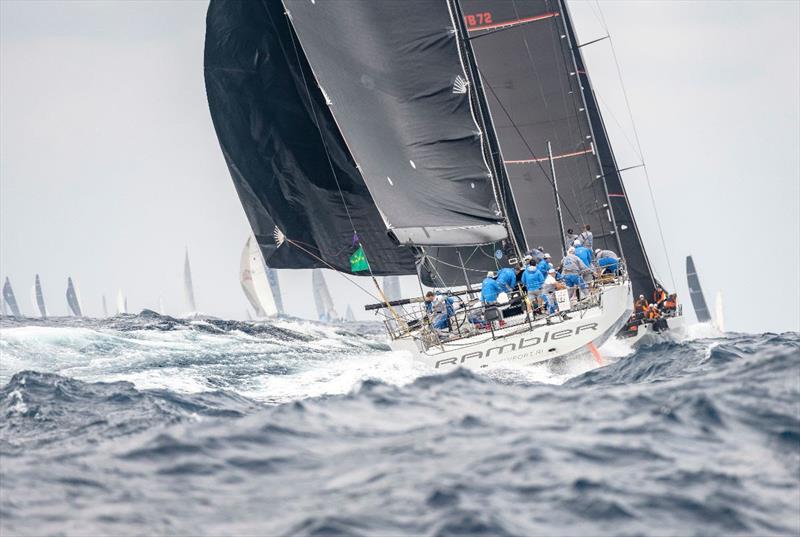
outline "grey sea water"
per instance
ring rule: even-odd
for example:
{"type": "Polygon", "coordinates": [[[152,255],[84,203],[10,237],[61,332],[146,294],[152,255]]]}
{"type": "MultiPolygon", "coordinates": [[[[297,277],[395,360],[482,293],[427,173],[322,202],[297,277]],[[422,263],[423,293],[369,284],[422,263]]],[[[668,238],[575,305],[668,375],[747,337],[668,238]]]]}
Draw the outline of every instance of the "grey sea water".
{"type": "Polygon", "coordinates": [[[795,333],[698,337],[632,351],[621,344],[603,351],[614,356],[612,364],[598,369],[566,371],[495,369],[479,376],[462,370],[440,376],[413,364],[407,355],[388,351],[378,326],[334,327],[288,319],[267,323],[180,320],[148,314],[103,320],[0,321],[0,535],[800,535],[800,335],[795,333]]]}

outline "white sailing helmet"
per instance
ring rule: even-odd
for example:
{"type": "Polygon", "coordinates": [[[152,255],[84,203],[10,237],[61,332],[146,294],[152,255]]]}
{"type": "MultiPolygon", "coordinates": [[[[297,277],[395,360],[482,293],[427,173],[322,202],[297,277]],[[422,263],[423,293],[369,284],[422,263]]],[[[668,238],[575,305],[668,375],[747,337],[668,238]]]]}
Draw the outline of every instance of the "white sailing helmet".
{"type": "Polygon", "coordinates": [[[600,250],[599,248],[595,250],[595,254],[598,255],[599,255],[600,252],[601,254],[601,248],[600,250]]]}
{"type": "Polygon", "coordinates": [[[582,245],[582,242],[580,240],[576,239],[573,243],[574,246],[577,247],[582,245]]]}
{"type": "Polygon", "coordinates": [[[486,275],[487,278],[495,278],[496,276],[495,272],[491,271],[488,271],[486,275]]]}
{"type": "Polygon", "coordinates": [[[550,259],[551,257],[552,256],[548,253],[545,253],[544,255],[544,259],[550,259]]]}
{"type": "Polygon", "coordinates": [[[502,292],[498,294],[497,299],[497,303],[500,304],[506,304],[509,302],[509,298],[507,294],[508,293],[502,292]]]}

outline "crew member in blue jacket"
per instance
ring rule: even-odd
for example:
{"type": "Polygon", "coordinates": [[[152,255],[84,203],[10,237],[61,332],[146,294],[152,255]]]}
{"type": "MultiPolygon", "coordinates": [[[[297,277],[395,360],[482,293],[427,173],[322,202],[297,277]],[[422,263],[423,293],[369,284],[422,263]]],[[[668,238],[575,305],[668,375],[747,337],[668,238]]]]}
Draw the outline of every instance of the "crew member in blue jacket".
{"type": "Polygon", "coordinates": [[[592,251],[588,247],[584,246],[580,240],[575,240],[575,255],[579,257],[584,263],[588,267],[592,265],[592,251]]]}
{"type": "Polygon", "coordinates": [[[496,304],[499,293],[504,292],[503,287],[497,282],[495,273],[490,271],[482,282],[481,293],[481,299],[484,304],[496,304]]]}
{"type": "Polygon", "coordinates": [[[514,269],[510,267],[504,267],[497,273],[496,282],[501,286],[502,290],[508,292],[513,290],[517,283],[517,278],[516,273],[514,269]]]}
{"type": "Polygon", "coordinates": [[[605,250],[597,249],[595,252],[595,257],[597,265],[605,271],[602,273],[611,274],[616,274],[619,268],[619,259],[616,253],[610,250],[605,250]]]}
{"type": "Polygon", "coordinates": [[[522,282],[527,289],[527,294],[529,299],[534,307],[538,306],[538,299],[542,293],[542,286],[546,277],[544,273],[543,273],[535,267],[531,265],[522,273],[522,282]]]}

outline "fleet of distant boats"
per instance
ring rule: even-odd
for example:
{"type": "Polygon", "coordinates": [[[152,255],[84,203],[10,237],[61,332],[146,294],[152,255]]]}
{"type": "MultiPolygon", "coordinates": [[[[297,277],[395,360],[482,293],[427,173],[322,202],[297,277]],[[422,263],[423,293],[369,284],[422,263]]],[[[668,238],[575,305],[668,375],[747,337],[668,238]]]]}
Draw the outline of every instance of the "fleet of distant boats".
{"type": "MultiPolygon", "coordinates": [[[[277,269],[267,268],[256,240],[251,236],[246,242],[242,252],[240,264],[240,283],[244,294],[253,310],[245,312],[248,319],[267,319],[285,315],[277,269]]],[[[351,305],[347,305],[344,318],[337,311],[321,269],[313,269],[312,274],[312,284],[318,321],[327,322],[356,321],[351,305]]],[[[190,317],[199,315],[195,297],[188,248],[184,258],[184,294],[190,317]]],[[[23,317],[15,294],[8,276],[3,284],[1,304],[3,316],[23,317]]],[[[71,276],[67,278],[66,298],[69,315],[73,317],[85,317],[84,310],[78,288],[71,276]]],[[[31,293],[34,317],[46,319],[50,316],[45,300],[40,276],[36,273],[31,293]]],[[[400,297],[400,282],[397,276],[383,277],[384,292],[389,300],[394,300],[400,297]]],[[[117,293],[116,302],[116,314],[125,314],[129,313],[126,297],[121,288],[117,293]]],[[[104,318],[110,316],[106,296],[102,294],[102,309],[104,318]]],[[[165,311],[163,300],[159,297],[158,312],[163,315],[165,311]]]]}

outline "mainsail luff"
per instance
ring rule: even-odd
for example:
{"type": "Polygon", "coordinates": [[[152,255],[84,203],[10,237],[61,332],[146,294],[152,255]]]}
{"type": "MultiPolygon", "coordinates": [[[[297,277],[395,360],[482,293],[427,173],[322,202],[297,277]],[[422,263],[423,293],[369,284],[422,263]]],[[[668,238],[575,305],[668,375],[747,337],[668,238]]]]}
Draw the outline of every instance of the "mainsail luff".
{"type": "Polygon", "coordinates": [[[547,170],[547,141],[552,143],[566,227],[574,229],[587,223],[592,226],[595,248],[618,250],[612,218],[607,210],[608,201],[592,141],[591,125],[585,107],[559,3],[548,0],[534,0],[522,3],[512,1],[462,0],[464,11],[498,137],[504,155],[510,183],[517,203],[527,243],[532,246],[542,246],[552,253],[561,252],[563,240],[553,205],[553,182],[547,170]]]}
{"type": "Polygon", "coordinates": [[[367,2],[347,0],[311,3],[301,0],[285,0],[291,21],[317,81],[328,97],[331,109],[387,226],[402,243],[434,245],[488,244],[507,236],[492,186],[491,173],[484,156],[482,134],[471,109],[468,84],[461,61],[452,16],[445,1],[367,2]]]}
{"type": "Polygon", "coordinates": [[[692,256],[691,255],[686,257],[686,267],[687,281],[691,299],[698,322],[703,323],[711,321],[711,316],[700,284],[698,275],[696,271],[692,256]]]}
{"type": "Polygon", "coordinates": [[[8,276],[5,280],[2,291],[2,294],[6,305],[10,310],[13,316],[17,318],[21,317],[20,311],[8,276]]]}
{"type": "Polygon", "coordinates": [[[406,248],[400,248],[386,235],[386,228],[318,87],[302,50],[294,47],[295,39],[280,1],[248,2],[229,2],[213,0],[208,8],[204,61],[206,87],[209,105],[216,132],[236,189],[267,265],[272,268],[307,268],[324,267],[350,273],[349,257],[355,228],[367,251],[372,272],[377,275],[415,274],[414,254],[406,248]],[[283,235],[293,242],[283,241],[283,235]]]}
{"type": "Polygon", "coordinates": [[[78,317],[82,317],[82,312],[81,307],[78,296],[71,277],[68,277],[67,287],[66,294],[66,298],[68,306],[73,316],[78,317]]]}
{"type": "Polygon", "coordinates": [[[570,38],[588,114],[593,131],[593,137],[602,172],[602,177],[605,185],[612,218],[617,231],[620,253],[624,258],[635,296],[642,294],[649,295],[657,283],[638,228],[621,176],[594,90],[580,49],[577,44],[577,38],[572,24],[568,6],[563,2],[564,23],[570,38]]]}

